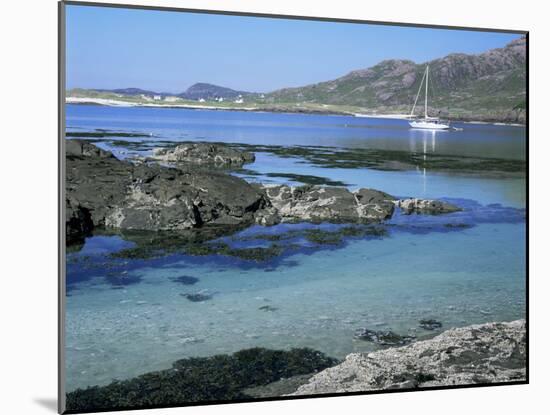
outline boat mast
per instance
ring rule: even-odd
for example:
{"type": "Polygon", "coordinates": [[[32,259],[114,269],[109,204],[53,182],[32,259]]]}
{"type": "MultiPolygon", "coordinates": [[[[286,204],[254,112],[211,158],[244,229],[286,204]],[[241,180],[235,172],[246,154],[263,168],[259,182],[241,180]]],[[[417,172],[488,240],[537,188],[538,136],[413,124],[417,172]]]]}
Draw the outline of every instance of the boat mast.
{"type": "Polygon", "coordinates": [[[410,117],[413,117],[414,115],[414,111],[417,104],[418,99],[421,92],[422,88],[426,75],[426,70],[425,70],[422,77],[421,82],[419,86],[418,91],[415,98],[413,106],[410,113],[410,117]]]}
{"type": "Polygon", "coordinates": [[[425,94],[425,119],[429,118],[428,117],[428,108],[427,104],[428,100],[428,90],[429,72],[429,65],[427,65],[426,70],[426,75],[425,94]]]}

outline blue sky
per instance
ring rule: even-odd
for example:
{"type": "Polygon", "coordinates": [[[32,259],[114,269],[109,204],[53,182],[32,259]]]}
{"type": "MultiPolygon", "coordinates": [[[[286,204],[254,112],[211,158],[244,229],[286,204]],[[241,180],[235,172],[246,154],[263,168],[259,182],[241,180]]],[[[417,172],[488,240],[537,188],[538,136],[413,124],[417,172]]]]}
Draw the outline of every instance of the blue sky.
{"type": "Polygon", "coordinates": [[[180,92],[196,82],[207,82],[241,90],[265,92],[284,87],[304,85],[336,78],[352,70],[369,67],[383,60],[392,58],[409,59],[420,63],[455,52],[479,53],[492,48],[501,47],[520,35],[512,34],[360,24],[289,20],[249,17],[68,5],[67,10],[67,88],[115,88],[136,87],[166,92],[180,92]]]}

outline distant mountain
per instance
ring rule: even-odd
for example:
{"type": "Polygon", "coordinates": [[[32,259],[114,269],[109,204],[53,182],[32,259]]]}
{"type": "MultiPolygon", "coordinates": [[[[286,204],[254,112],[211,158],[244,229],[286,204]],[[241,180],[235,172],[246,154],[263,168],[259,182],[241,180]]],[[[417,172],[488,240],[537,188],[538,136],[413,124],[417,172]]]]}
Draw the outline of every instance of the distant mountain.
{"type": "Polygon", "coordinates": [[[333,80],[295,88],[281,89],[265,95],[264,102],[273,104],[306,102],[324,104],[346,105],[364,107],[370,110],[404,110],[411,107],[419,87],[426,64],[430,65],[430,86],[429,100],[431,113],[445,113],[460,117],[461,113],[471,119],[475,112],[483,112],[485,116],[502,111],[519,111],[525,106],[526,90],[526,39],[523,37],[513,41],[503,48],[495,49],[477,55],[453,54],[426,63],[418,64],[408,60],[385,60],[370,68],[353,71],[342,77],[333,80]]]}
{"type": "Polygon", "coordinates": [[[196,83],[190,87],[184,92],[177,95],[186,99],[198,100],[198,99],[202,98],[207,100],[217,98],[232,99],[236,98],[240,95],[244,97],[247,96],[253,95],[253,93],[244,91],[239,91],[228,88],[215,85],[207,83],[196,83]]]}
{"type": "Polygon", "coordinates": [[[133,96],[138,95],[168,95],[165,93],[159,93],[154,91],[141,89],[139,88],[124,88],[120,89],[94,89],[95,91],[102,92],[109,92],[113,93],[133,96]]]}
{"type": "MultiPolygon", "coordinates": [[[[526,102],[526,37],[521,37],[500,48],[477,54],[455,53],[432,61],[419,64],[409,60],[392,59],[383,61],[369,68],[356,70],[336,79],[300,87],[286,88],[263,94],[236,90],[207,83],[197,83],[180,93],[166,93],[134,88],[107,90],[92,90],[74,89],[67,92],[70,97],[97,97],[103,93],[125,94],[135,100],[143,99],[139,95],[175,96],[190,100],[222,98],[232,101],[241,94],[247,104],[268,111],[300,111],[352,113],[356,112],[377,113],[408,113],[411,107],[421,82],[426,65],[430,64],[429,91],[429,114],[458,119],[511,122],[525,122],[526,102]]],[[[421,101],[417,111],[422,109],[421,101]]]]}
{"type": "Polygon", "coordinates": [[[196,83],[182,93],[175,93],[159,92],[137,88],[105,89],[93,89],[94,91],[112,93],[133,96],[145,95],[150,96],[159,95],[163,97],[168,96],[177,96],[185,99],[196,100],[202,99],[209,100],[216,98],[233,99],[237,98],[240,94],[242,97],[255,95],[254,93],[243,91],[239,91],[228,88],[207,83],[196,83]]]}

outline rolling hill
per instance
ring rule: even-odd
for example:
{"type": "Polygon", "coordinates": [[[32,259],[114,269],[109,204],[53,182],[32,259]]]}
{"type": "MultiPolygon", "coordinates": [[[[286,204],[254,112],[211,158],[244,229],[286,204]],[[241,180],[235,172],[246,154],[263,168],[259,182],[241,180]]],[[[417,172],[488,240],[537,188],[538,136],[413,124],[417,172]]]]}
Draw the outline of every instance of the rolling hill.
{"type": "Polygon", "coordinates": [[[456,118],[475,118],[479,116],[500,118],[505,113],[510,113],[510,117],[521,117],[520,113],[525,106],[526,90],[526,38],[522,37],[499,49],[493,49],[477,55],[453,54],[426,63],[418,64],[408,60],[385,60],[370,68],[353,71],[342,77],[333,80],[295,88],[288,88],[275,91],[265,96],[265,102],[274,104],[303,102],[338,105],[348,105],[366,108],[372,111],[389,112],[409,112],[421,81],[426,64],[430,64],[430,115],[440,113],[456,118]]]}
{"type": "Polygon", "coordinates": [[[185,92],[178,94],[179,97],[186,99],[197,100],[202,98],[207,100],[217,98],[232,99],[236,98],[240,95],[244,96],[242,97],[253,95],[253,93],[244,91],[239,91],[228,88],[215,85],[207,83],[196,83],[187,89],[185,92]]]}
{"type": "MultiPolygon", "coordinates": [[[[180,93],[162,93],[136,88],[105,90],[72,89],[67,92],[68,97],[126,99],[139,104],[146,96],[156,95],[176,97],[193,105],[200,99],[211,101],[220,97],[228,100],[223,107],[227,109],[239,109],[244,105],[249,109],[269,111],[392,114],[408,114],[420,84],[426,65],[430,64],[429,101],[429,114],[454,119],[511,122],[525,122],[526,112],[526,37],[521,37],[503,47],[476,54],[455,53],[432,61],[418,64],[410,60],[392,59],[383,61],[369,68],[356,70],[336,79],[300,87],[286,88],[263,94],[236,90],[207,83],[197,83],[180,93]],[[232,102],[240,95],[245,99],[243,105],[232,102]]],[[[417,111],[421,111],[421,104],[417,111]]]]}

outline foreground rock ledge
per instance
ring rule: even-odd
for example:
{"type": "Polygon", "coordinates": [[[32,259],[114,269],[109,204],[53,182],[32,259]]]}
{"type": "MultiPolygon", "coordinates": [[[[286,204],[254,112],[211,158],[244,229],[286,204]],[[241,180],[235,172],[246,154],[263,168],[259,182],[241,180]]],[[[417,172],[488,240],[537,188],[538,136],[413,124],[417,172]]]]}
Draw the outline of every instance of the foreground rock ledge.
{"type": "Polygon", "coordinates": [[[366,354],[356,353],[348,355],[343,363],[318,373],[291,395],[303,395],[411,388],[521,381],[526,380],[526,327],[525,320],[518,320],[507,323],[490,323],[449,330],[432,339],[397,348],[388,349],[366,354]]]}

